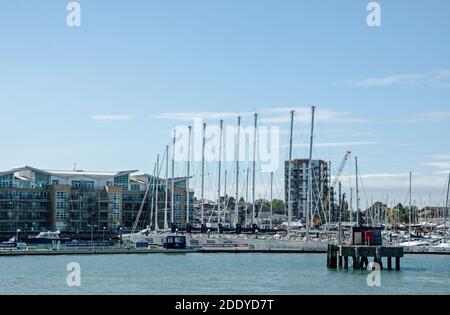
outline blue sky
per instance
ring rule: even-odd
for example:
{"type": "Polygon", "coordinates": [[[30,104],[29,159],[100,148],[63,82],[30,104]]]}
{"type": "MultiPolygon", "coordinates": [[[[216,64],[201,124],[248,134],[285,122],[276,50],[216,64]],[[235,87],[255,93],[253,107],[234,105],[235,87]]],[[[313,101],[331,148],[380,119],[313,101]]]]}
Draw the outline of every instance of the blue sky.
{"type": "MultiPolygon", "coordinates": [[[[350,148],[359,158],[368,200],[384,198],[389,194],[392,199],[403,200],[407,192],[407,174],[411,169],[415,174],[415,198],[417,203],[425,203],[431,193],[433,200],[442,200],[446,172],[450,171],[450,148],[447,136],[450,130],[450,3],[446,1],[381,1],[381,28],[369,28],[366,23],[366,1],[309,1],[239,0],[111,1],[101,0],[81,1],[81,28],[69,28],[66,24],[66,1],[12,1],[0,0],[0,105],[2,120],[0,170],[26,164],[42,168],[70,169],[75,161],[81,169],[99,170],[136,169],[151,172],[155,158],[170,141],[171,127],[187,123],[180,116],[191,117],[192,113],[200,113],[211,124],[216,124],[221,116],[227,124],[233,124],[238,113],[244,113],[243,124],[251,124],[251,117],[244,114],[257,111],[263,124],[279,126],[287,131],[289,113],[275,108],[295,108],[297,112],[295,143],[302,146],[308,142],[307,106],[316,105],[319,116],[315,141],[323,145],[315,148],[314,156],[339,164],[346,150],[350,148]]],[[[294,157],[307,157],[307,147],[294,148],[294,157]]],[[[177,165],[177,172],[183,173],[183,165],[177,165]]],[[[266,182],[267,176],[261,174],[260,182],[266,182]]]]}

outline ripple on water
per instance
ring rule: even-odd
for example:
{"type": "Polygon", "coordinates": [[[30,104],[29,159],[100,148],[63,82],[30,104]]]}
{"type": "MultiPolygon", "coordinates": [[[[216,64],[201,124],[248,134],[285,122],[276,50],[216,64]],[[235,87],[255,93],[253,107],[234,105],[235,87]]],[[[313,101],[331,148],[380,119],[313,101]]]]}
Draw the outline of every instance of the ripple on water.
{"type": "Polygon", "coordinates": [[[108,255],[0,257],[0,264],[2,268],[0,272],[0,294],[199,294],[216,294],[220,295],[233,294],[414,294],[450,294],[450,258],[445,256],[411,255],[402,259],[402,272],[381,271],[381,287],[369,287],[366,280],[370,272],[359,270],[330,270],[326,268],[326,256],[321,254],[208,254],[190,253],[188,254],[108,255]],[[81,287],[67,287],[66,280],[68,273],[66,267],[69,262],[78,262],[81,266],[81,287]]]}

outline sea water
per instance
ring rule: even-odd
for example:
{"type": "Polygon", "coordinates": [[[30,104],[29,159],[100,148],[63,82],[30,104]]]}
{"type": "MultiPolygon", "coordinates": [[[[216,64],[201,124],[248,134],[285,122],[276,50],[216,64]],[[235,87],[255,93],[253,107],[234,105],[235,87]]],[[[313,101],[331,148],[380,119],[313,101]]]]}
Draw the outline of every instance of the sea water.
{"type": "Polygon", "coordinates": [[[16,256],[0,257],[0,294],[192,294],[196,295],[209,294],[225,295],[230,294],[256,294],[260,295],[299,294],[450,294],[450,256],[416,255],[406,255],[401,262],[401,272],[383,270],[379,276],[379,284],[366,280],[372,271],[351,270],[331,270],[326,268],[326,256],[322,254],[280,254],[246,253],[235,254],[225,253],[187,253],[181,254],[69,255],[65,256],[16,256]],[[66,267],[73,262],[79,265],[79,286],[67,281],[71,276],[72,269],[66,267]]]}

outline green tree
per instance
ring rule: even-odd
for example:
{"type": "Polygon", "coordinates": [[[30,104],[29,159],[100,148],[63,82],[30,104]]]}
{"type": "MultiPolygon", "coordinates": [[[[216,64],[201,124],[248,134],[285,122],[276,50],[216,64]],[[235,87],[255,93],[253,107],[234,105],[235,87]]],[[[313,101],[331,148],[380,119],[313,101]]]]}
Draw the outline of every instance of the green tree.
{"type": "Polygon", "coordinates": [[[279,214],[284,214],[285,212],[285,205],[283,200],[277,199],[273,199],[272,201],[273,211],[274,213],[279,214]]]}

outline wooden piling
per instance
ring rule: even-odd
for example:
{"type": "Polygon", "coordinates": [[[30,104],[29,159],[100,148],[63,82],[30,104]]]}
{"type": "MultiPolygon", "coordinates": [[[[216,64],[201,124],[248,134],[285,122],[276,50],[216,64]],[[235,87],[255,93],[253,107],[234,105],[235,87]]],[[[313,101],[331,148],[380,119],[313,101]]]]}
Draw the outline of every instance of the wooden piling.
{"type": "Polygon", "coordinates": [[[327,267],[329,268],[336,269],[337,267],[337,246],[335,245],[330,244],[328,245],[327,254],[327,267]]]}
{"type": "Polygon", "coordinates": [[[396,262],[395,260],[396,267],[396,271],[400,271],[400,257],[396,257],[396,262]]]}
{"type": "Polygon", "coordinates": [[[368,267],[369,263],[368,259],[365,255],[364,257],[361,257],[360,264],[360,269],[366,269],[368,267]]]}
{"type": "Polygon", "coordinates": [[[403,247],[397,246],[376,246],[354,245],[328,245],[327,259],[329,268],[342,268],[347,269],[349,266],[349,257],[352,257],[353,261],[353,267],[355,270],[368,268],[369,263],[369,259],[373,258],[374,263],[379,265],[374,267],[381,270],[383,269],[383,257],[387,257],[387,266],[391,271],[393,266],[392,258],[396,258],[396,270],[400,270],[400,258],[403,257],[403,247]]]}
{"type": "Polygon", "coordinates": [[[358,270],[360,269],[360,257],[356,256],[353,256],[353,269],[358,270]]]}
{"type": "Polygon", "coordinates": [[[376,248],[375,257],[375,261],[379,266],[381,271],[382,269],[383,271],[383,267],[382,260],[381,247],[377,246],[376,248]]]}

